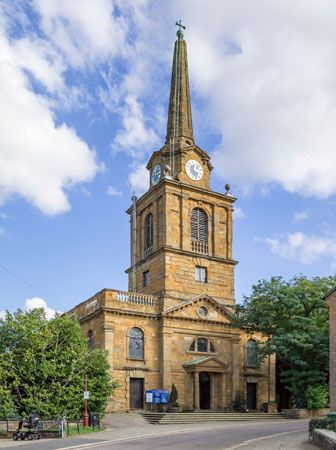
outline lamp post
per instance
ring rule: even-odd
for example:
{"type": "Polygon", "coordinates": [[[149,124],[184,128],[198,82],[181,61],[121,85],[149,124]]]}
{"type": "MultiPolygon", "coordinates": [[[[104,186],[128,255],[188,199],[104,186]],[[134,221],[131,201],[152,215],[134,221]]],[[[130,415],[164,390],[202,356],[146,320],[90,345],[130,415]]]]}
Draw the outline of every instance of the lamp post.
{"type": "Polygon", "coordinates": [[[87,388],[88,388],[87,383],[87,376],[85,373],[84,384],[84,408],[83,421],[83,425],[84,427],[88,427],[89,423],[87,404],[87,401],[89,397],[89,394],[87,388]]]}

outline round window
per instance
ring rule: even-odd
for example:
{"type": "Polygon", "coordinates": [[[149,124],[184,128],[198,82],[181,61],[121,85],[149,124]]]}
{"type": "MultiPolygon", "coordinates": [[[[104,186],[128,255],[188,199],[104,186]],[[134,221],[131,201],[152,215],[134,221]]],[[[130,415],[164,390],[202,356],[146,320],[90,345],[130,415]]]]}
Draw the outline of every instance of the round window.
{"type": "Polygon", "coordinates": [[[198,313],[200,317],[206,317],[208,314],[208,310],[205,306],[201,306],[198,310],[198,313]]]}

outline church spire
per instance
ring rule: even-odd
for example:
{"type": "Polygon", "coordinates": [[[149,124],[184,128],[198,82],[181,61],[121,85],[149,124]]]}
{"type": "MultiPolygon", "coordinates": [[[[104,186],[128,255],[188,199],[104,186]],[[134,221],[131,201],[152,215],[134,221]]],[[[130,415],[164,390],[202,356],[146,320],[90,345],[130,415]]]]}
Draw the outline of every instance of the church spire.
{"type": "Polygon", "coordinates": [[[191,109],[190,100],[187,54],[186,42],[183,38],[183,30],[185,28],[180,21],[175,23],[179,28],[177,32],[177,38],[175,42],[173,61],[171,82],[170,97],[168,115],[167,131],[166,144],[181,143],[186,140],[190,141],[190,144],[194,144],[191,109]]]}

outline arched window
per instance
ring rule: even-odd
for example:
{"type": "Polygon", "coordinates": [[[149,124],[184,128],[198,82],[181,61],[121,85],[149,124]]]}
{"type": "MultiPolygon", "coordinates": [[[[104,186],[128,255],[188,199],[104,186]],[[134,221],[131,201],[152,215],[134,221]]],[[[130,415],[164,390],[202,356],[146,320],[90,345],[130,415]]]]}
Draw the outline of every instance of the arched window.
{"type": "Polygon", "coordinates": [[[209,339],[202,337],[201,337],[192,341],[191,345],[190,343],[189,351],[195,352],[210,353],[216,353],[215,348],[213,344],[209,339]]]}
{"type": "Polygon", "coordinates": [[[88,347],[91,352],[94,348],[94,343],[93,332],[94,331],[90,330],[88,332],[88,347]]]}
{"type": "Polygon", "coordinates": [[[191,215],[191,246],[193,251],[200,253],[208,253],[208,218],[206,213],[203,209],[199,208],[193,208],[191,215]]]}
{"type": "Polygon", "coordinates": [[[144,336],[143,331],[139,328],[134,327],[130,330],[129,341],[129,358],[133,359],[137,359],[141,360],[144,359],[144,336]]]}
{"type": "Polygon", "coordinates": [[[150,212],[145,218],[144,240],[144,245],[145,255],[151,252],[153,245],[153,216],[150,212]]]}
{"type": "Polygon", "coordinates": [[[255,340],[251,339],[246,342],[245,349],[245,365],[248,367],[256,367],[258,364],[258,353],[257,344],[255,340]]]}

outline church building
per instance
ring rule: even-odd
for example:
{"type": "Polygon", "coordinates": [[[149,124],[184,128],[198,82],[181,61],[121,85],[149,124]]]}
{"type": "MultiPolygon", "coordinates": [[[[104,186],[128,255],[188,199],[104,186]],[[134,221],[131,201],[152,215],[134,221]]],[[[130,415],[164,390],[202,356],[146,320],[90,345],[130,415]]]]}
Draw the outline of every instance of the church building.
{"type": "Polygon", "coordinates": [[[130,235],[131,263],[128,269],[128,291],[104,289],[72,309],[69,314],[78,317],[91,348],[107,349],[113,377],[121,385],[110,400],[107,412],[145,409],[145,391],[151,389],[164,389],[170,391],[174,382],[178,392],[181,411],[216,410],[230,410],[237,391],[241,391],[246,396],[248,410],[259,410],[268,402],[270,412],[275,400],[275,359],[273,355],[259,363],[255,351],[256,341],[265,339],[258,333],[248,333],[230,326],[229,315],[235,308],[234,287],[234,270],[237,263],[232,257],[232,219],[234,199],[227,184],[224,193],[211,190],[211,173],[213,168],[208,153],[197,146],[194,140],[188,75],[187,48],[180,25],[174,49],[166,139],[161,149],[154,152],[148,162],[149,180],[148,190],[140,198],[132,197],[133,202],[127,212],[130,218],[130,235]]]}

